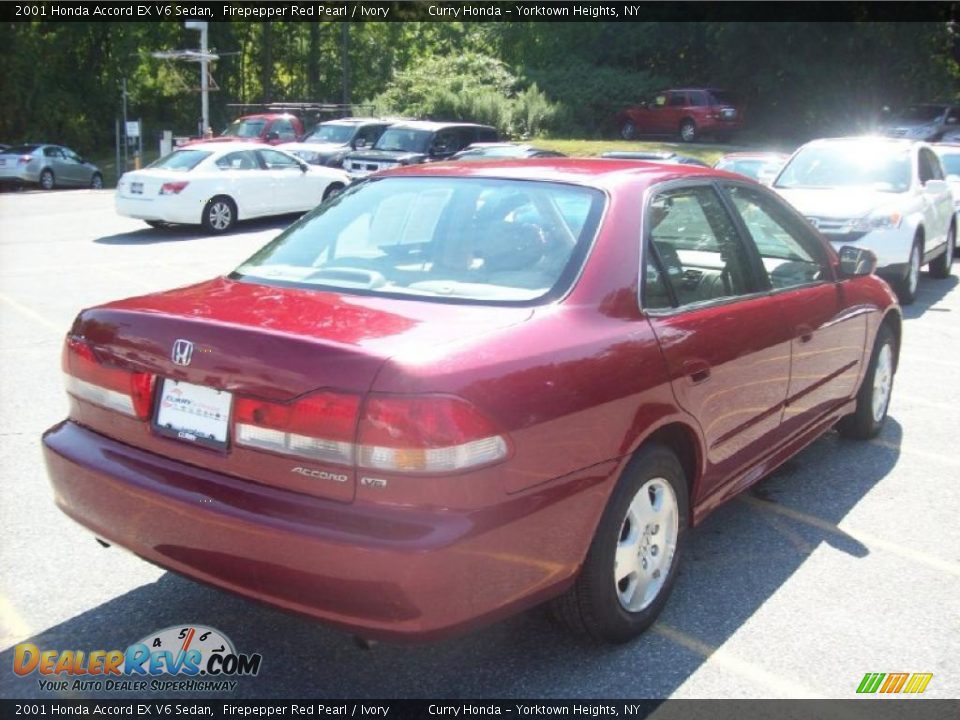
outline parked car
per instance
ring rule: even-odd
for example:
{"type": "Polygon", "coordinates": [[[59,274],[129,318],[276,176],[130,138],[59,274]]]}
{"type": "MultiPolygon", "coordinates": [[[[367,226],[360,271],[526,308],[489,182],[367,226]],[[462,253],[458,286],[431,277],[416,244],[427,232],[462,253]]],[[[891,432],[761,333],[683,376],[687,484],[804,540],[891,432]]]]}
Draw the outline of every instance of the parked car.
{"type": "Polygon", "coordinates": [[[318,124],[313,131],[297,142],[282,143],[279,148],[296,155],[311,164],[324,165],[331,167],[342,167],[344,158],[352,150],[373,146],[383,133],[392,123],[388,120],[369,118],[343,118],[338,120],[329,121],[318,124]]]}
{"type": "Polygon", "coordinates": [[[914,141],[872,137],[816,139],[798,149],[774,180],[773,187],[803,214],[834,244],[868,248],[878,256],[878,273],[893,284],[903,304],[911,304],[915,299],[921,266],[929,263],[931,276],[944,279],[950,275],[957,228],[952,194],[938,158],[929,145],[914,141]]]}
{"type": "Polygon", "coordinates": [[[83,187],[97,189],[103,188],[103,177],[99,168],[65,146],[50,144],[25,144],[6,148],[0,154],[0,182],[23,184],[38,184],[42,189],[49,190],[60,187],[83,187]]]}
{"type": "Polygon", "coordinates": [[[350,181],[349,175],[339,170],[311,165],[288,153],[256,143],[214,143],[192,144],[178,149],[142,170],[125,173],[118,182],[116,194],[116,210],[121,215],[141,219],[155,227],[171,224],[200,224],[210,233],[227,232],[240,219],[307,211],[345,188],[350,181]]]}
{"type": "Polygon", "coordinates": [[[218,137],[210,138],[197,138],[179,146],[188,147],[200,143],[257,142],[275,145],[295,141],[304,134],[304,128],[301,120],[295,115],[288,113],[261,113],[239,117],[229,124],[218,137]]]}
{"type": "Polygon", "coordinates": [[[620,159],[692,165],[704,167],[709,167],[709,165],[696,157],[682,155],[668,151],[618,151],[603,152],[600,157],[606,159],[620,159]]]}
{"type": "Polygon", "coordinates": [[[360,182],[296,223],[228,275],[191,286],[114,302],[82,311],[68,333],[64,353],[70,416],[43,435],[44,455],[59,508],[98,537],[177,573],[354,631],[367,638],[430,639],[488,622],[551,599],[555,613],[576,630],[606,641],[625,642],[649,626],[666,603],[691,527],[835,425],[849,437],[873,438],[884,424],[900,347],[901,315],[890,286],[871,274],[875,259],[868,250],[845,247],[838,253],[786,203],[762,185],[711,169],[593,159],[535,159],[524,162],[440,163],[390,170],[360,182]]]}
{"type": "Polygon", "coordinates": [[[523,144],[503,142],[481,142],[471,144],[464,149],[454,154],[451,159],[458,160],[481,160],[514,158],[518,159],[531,158],[566,157],[563,153],[536,147],[528,144],[523,144]]]}
{"type": "Polygon", "coordinates": [[[345,157],[343,167],[355,177],[362,177],[379,170],[446,159],[474,142],[495,142],[497,138],[496,130],[492,127],[468,123],[452,123],[425,121],[409,121],[396,124],[387,129],[372,148],[353,151],[345,157]]]}
{"type": "Polygon", "coordinates": [[[682,88],[662,91],[656,94],[652,100],[625,109],[618,114],[616,120],[622,139],[631,140],[641,135],[657,135],[678,136],[683,142],[692,142],[708,135],[722,141],[729,139],[731,135],[742,129],[744,122],[743,108],[728,91],[712,88],[682,88]]]}
{"type": "Polygon", "coordinates": [[[743,175],[767,185],[771,183],[790,156],[786,153],[760,151],[762,152],[738,152],[725,154],[714,163],[714,168],[743,175]]]}
{"type": "MultiPolygon", "coordinates": [[[[960,141],[956,144],[940,143],[932,146],[939,158],[944,172],[945,178],[951,189],[953,196],[956,220],[960,221],[960,141]]],[[[954,252],[955,256],[957,252],[956,246],[954,252]]]]}
{"type": "Polygon", "coordinates": [[[930,142],[941,139],[947,131],[960,130],[960,106],[945,104],[915,104],[905,108],[882,125],[881,130],[882,134],[892,137],[899,137],[930,142]]]}

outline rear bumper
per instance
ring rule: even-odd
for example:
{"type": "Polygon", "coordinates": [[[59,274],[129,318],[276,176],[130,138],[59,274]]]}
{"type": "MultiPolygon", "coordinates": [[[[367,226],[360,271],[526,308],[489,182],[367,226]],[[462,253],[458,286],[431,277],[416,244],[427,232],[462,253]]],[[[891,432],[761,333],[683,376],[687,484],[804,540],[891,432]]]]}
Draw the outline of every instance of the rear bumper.
{"type": "Polygon", "coordinates": [[[115,197],[115,211],[120,215],[138,219],[181,224],[200,224],[202,207],[198,205],[194,208],[189,203],[181,202],[167,202],[161,199],[137,199],[120,196],[118,193],[115,197]]]}
{"type": "Polygon", "coordinates": [[[466,512],[333,502],[220,475],[123,445],[66,420],[44,433],[43,452],[58,507],[95,534],[161,566],[189,577],[374,638],[424,640],[436,638],[514,613],[560,592],[572,579],[587,548],[564,540],[573,534],[562,520],[589,515],[583,509],[611,471],[576,474],[557,491],[547,489],[524,498],[514,496],[495,508],[466,512]],[[547,544],[540,539],[561,532],[547,544]]]}
{"type": "Polygon", "coordinates": [[[0,182],[11,183],[18,182],[39,183],[39,171],[30,169],[29,166],[23,165],[18,167],[6,167],[0,168],[0,182]]]}

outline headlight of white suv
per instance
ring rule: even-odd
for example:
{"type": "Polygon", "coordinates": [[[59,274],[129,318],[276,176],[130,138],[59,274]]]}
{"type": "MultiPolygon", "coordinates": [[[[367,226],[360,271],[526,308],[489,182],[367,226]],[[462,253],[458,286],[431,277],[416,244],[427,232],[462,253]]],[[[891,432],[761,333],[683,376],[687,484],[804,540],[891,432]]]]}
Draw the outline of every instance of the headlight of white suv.
{"type": "Polygon", "coordinates": [[[862,232],[864,233],[876,230],[885,230],[898,229],[902,221],[902,215],[899,211],[883,210],[873,212],[864,217],[850,221],[845,229],[845,232],[862,232]]]}

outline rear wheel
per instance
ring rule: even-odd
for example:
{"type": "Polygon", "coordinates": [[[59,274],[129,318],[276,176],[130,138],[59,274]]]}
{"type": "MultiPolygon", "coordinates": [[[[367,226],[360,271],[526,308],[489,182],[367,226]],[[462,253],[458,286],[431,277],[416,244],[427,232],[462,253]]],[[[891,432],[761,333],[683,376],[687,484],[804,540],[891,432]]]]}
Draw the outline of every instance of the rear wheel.
{"type": "Polygon", "coordinates": [[[866,440],[878,435],[886,419],[892,388],[896,365],[895,356],[895,341],[893,333],[887,324],[882,324],[877,333],[869,366],[856,399],[857,403],[854,413],[843,418],[837,423],[837,428],[841,435],[848,438],[866,440]]]}
{"type": "Polygon", "coordinates": [[[215,234],[223,233],[231,229],[236,222],[237,216],[236,204],[229,198],[224,196],[219,196],[210,200],[204,208],[202,218],[203,227],[209,232],[215,234]]]}
{"type": "Polygon", "coordinates": [[[641,633],[653,623],[665,604],[675,579],[686,531],[688,507],[687,481],[683,470],[675,454],[665,447],[654,444],[644,448],[635,456],[619,481],[605,510],[579,575],[573,586],[551,604],[554,616],[570,629],[598,640],[617,643],[628,641],[641,633]]]}
{"type": "Polygon", "coordinates": [[[953,258],[955,249],[956,239],[956,228],[952,223],[947,236],[946,246],[944,253],[931,262],[929,266],[931,276],[937,279],[946,279],[951,275],[953,258]]]}
{"type": "Polygon", "coordinates": [[[897,284],[896,291],[902,305],[911,305],[915,300],[918,286],[921,263],[921,244],[920,237],[916,236],[914,241],[907,264],[907,268],[904,276],[897,284]]]}
{"type": "Polygon", "coordinates": [[[637,134],[637,130],[635,124],[631,121],[625,121],[621,127],[620,132],[620,136],[625,140],[632,140],[636,138],[637,134]]]}
{"type": "Polygon", "coordinates": [[[692,119],[687,119],[682,121],[679,128],[679,135],[681,140],[688,143],[693,142],[697,139],[698,131],[695,123],[692,119]]]}
{"type": "Polygon", "coordinates": [[[51,190],[55,188],[55,177],[53,171],[49,169],[44,169],[41,173],[39,180],[40,187],[45,190],[51,190]]]}

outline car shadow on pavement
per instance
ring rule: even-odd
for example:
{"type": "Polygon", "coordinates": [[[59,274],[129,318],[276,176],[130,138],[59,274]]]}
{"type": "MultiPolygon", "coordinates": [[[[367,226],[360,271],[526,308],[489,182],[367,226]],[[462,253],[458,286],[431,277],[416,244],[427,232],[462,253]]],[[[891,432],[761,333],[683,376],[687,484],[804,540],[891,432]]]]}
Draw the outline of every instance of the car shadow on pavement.
{"type": "MultiPolygon", "coordinates": [[[[928,312],[937,312],[950,313],[951,309],[944,307],[931,307],[945,298],[959,283],[958,277],[954,274],[945,279],[934,279],[927,273],[922,273],[918,287],[915,302],[902,308],[904,319],[915,319],[928,312]]],[[[954,265],[954,272],[960,272],[960,266],[954,265]]]]}
{"type": "MultiPolygon", "coordinates": [[[[830,432],[739,498],[721,507],[690,534],[685,558],[673,594],[661,618],[645,635],[623,646],[603,646],[570,636],[553,625],[543,610],[536,609],[462,636],[423,645],[380,644],[368,650],[359,648],[347,633],[196,583],[171,573],[28,638],[41,649],[121,650],[149,634],[170,626],[198,624],[214,627],[229,636],[239,653],[261,653],[262,665],[258,677],[239,678],[234,692],[195,694],[207,698],[645,698],[668,698],[753,616],[763,609],[813,553],[826,544],[855,559],[867,558],[872,550],[837,525],[897,463],[902,429],[891,416],[878,442],[851,442],[830,432]]],[[[39,688],[37,673],[21,678],[10,672],[15,648],[0,652],[0,697],[56,697],[39,688]]],[[[128,697],[130,693],[102,691],[61,693],[61,697],[128,697]]],[[[776,697],[784,688],[759,684],[757,694],[776,697]]],[[[733,672],[756,660],[747,656],[729,664],[733,672]]],[[[89,552],[119,552],[98,549],[91,536],[89,552]]]]}
{"type": "MultiPolygon", "coordinates": [[[[172,225],[159,228],[145,227],[139,230],[94,238],[93,243],[108,245],[136,245],[188,241],[209,238],[214,239],[221,236],[210,234],[198,226],[186,225],[172,225]]],[[[272,231],[278,232],[286,228],[301,216],[300,214],[287,215],[241,221],[226,235],[239,235],[272,231]]]]}

